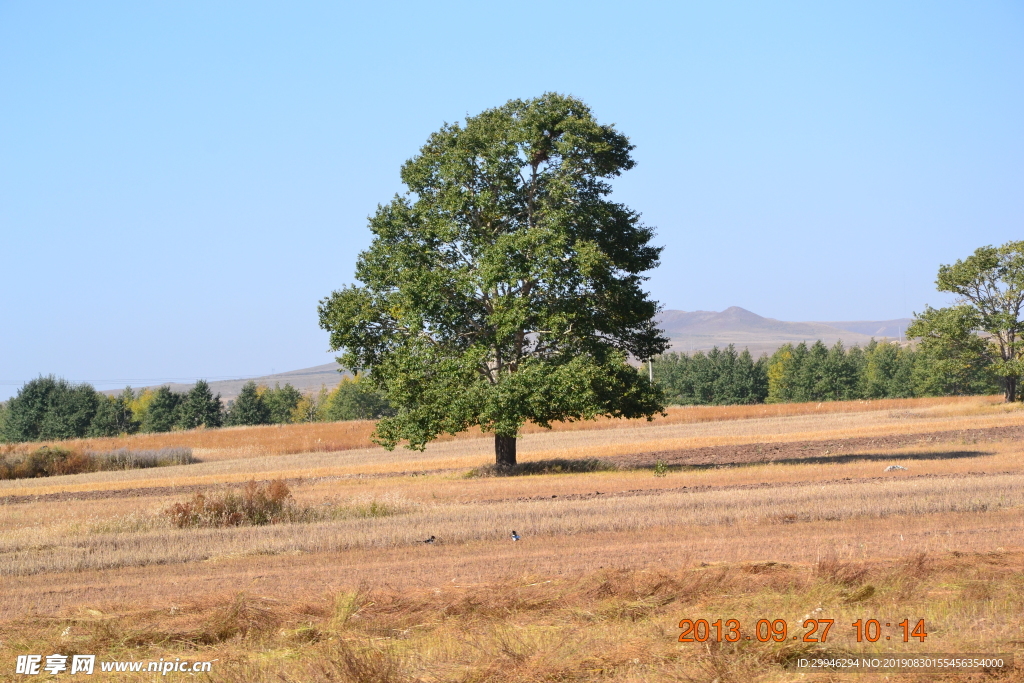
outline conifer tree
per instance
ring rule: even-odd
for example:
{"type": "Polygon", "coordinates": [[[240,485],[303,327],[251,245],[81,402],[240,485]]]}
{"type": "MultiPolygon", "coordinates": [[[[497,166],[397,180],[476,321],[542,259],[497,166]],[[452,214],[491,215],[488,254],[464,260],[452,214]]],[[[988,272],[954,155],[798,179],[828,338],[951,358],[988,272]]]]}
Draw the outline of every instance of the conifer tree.
{"type": "Polygon", "coordinates": [[[149,402],[140,430],[144,432],[167,432],[172,430],[178,422],[178,412],[182,399],[182,395],[171,391],[168,386],[161,386],[153,392],[153,397],[149,402]]]}
{"type": "Polygon", "coordinates": [[[198,380],[181,401],[177,416],[177,426],[182,429],[195,429],[200,427],[213,428],[220,427],[223,423],[223,409],[219,393],[215,397],[206,380],[198,380]]]}
{"type": "Polygon", "coordinates": [[[255,382],[249,381],[243,387],[239,395],[235,400],[228,411],[227,424],[231,426],[270,424],[271,412],[262,397],[255,382]]]}

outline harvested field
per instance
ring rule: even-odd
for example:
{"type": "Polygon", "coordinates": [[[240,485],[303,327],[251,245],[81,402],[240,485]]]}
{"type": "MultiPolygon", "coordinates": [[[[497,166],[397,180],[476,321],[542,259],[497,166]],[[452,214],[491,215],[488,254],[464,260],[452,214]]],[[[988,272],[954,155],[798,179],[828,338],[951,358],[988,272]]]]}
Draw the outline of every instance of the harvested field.
{"type": "MultiPolygon", "coordinates": [[[[852,673],[803,678],[783,666],[797,652],[1008,652],[1024,658],[1024,456],[1024,412],[985,399],[919,401],[825,405],[674,409],[666,420],[635,424],[610,421],[524,435],[520,448],[522,461],[560,463],[599,458],[602,470],[506,477],[466,475],[492,458],[489,440],[468,436],[433,444],[423,453],[365,448],[287,453],[240,428],[237,448],[221,442],[193,465],[0,482],[0,642],[14,652],[95,649],[109,658],[218,660],[211,681],[531,681],[535,680],[702,681],[863,680],[852,673]],[[218,528],[175,528],[165,510],[199,493],[219,496],[250,480],[283,479],[297,505],[323,511],[304,522],[218,528]],[[843,634],[827,648],[756,642],[748,646],[678,642],[680,619],[785,619],[793,630],[808,612],[835,619],[843,634]],[[928,621],[928,643],[855,643],[848,625],[858,618],[912,618],[928,621]]],[[[1024,680],[1020,669],[987,680],[1024,680]]]]}

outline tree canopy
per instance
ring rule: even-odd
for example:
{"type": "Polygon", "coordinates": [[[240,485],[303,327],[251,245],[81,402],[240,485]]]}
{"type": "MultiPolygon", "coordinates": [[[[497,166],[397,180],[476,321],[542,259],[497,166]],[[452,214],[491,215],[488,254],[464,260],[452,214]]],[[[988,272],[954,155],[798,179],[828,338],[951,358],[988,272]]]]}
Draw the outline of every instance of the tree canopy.
{"type": "Polygon", "coordinates": [[[222,426],[223,420],[223,410],[219,393],[214,397],[207,381],[199,379],[179,403],[177,425],[184,429],[194,429],[199,427],[214,428],[222,426]]]}
{"type": "Polygon", "coordinates": [[[935,358],[940,374],[962,384],[978,374],[978,365],[982,364],[1001,381],[1006,402],[1018,400],[1018,383],[1024,371],[1024,321],[1021,316],[1024,299],[1024,241],[1011,241],[999,247],[986,246],[978,248],[972,255],[951,265],[940,266],[936,283],[938,290],[957,294],[955,306],[937,309],[927,307],[908,328],[908,336],[919,337],[921,346],[935,358]]]}
{"type": "Polygon", "coordinates": [[[271,420],[271,410],[266,404],[254,381],[249,381],[242,388],[239,395],[234,401],[228,411],[226,422],[228,426],[255,425],[269,424],[271,420]]]}
{"type": "Polygon", "coordinates": [[[475,425],[494,433],[498,464],[515,463],[515,437],[526,421],[548,426],[551,422],[608,416],[649,417],[662,410],[661,392],[626,362],[628,357],[645,360],[667,349],[667,340],[653,322],[658,306],[642,288],[645,272],[657,266],[660,248],[649,245],[654,233],[632,209],[609,200],[610,180],[634,166],[629,139],[610,125],[600,124],[583,101],[550,92],[531,101],[514,100],[459,123],[445,124],[400,171],[408,192],[379,207],[369,221],[374,241],[358,259],[356,277],[361,285],[343,287],[319,303],[320,325],[331,333],[331,348],[344,351],[338,362],[352,371],[366,370],[397,413],[378,422],[376,440],[391,449],[403,440],[416,449],[442,433],[457,433],[475,425]]]}

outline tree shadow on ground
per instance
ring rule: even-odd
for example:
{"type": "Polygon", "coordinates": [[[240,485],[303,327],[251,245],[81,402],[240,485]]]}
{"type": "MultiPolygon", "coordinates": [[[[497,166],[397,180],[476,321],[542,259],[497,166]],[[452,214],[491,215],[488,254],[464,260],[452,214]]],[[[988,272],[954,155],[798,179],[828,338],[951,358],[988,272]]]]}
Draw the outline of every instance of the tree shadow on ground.
{"type": "Polygon", "coordinates": [[[994,451],[962,450],[922,453],[898,453],[894,454],[868,453],[841,454],[825,456],[813,456],[798,458],[768,459],[753,461],[706,463],[670,463],[661,461],[634,465],[635,469],[654,469],[661,465],[671,471],[686,471],[705,470],[721,468],[746,467],[769,464],[795,465],[800,464],[843,464],[855,462],[886,462],[936,460],[972,458],[994,455],[994,451]]]}
{"type": "Polygon", "coordinates": [[[567,459],[548,459],[535,461],[518,463],[512,466],[488,465],[471,470],[464,476],[468,478],[479,477],[499,477],[550,474],[583,473],[619,470],[619,466],[606,460],[596,459],[573,460],[567,459]]]}

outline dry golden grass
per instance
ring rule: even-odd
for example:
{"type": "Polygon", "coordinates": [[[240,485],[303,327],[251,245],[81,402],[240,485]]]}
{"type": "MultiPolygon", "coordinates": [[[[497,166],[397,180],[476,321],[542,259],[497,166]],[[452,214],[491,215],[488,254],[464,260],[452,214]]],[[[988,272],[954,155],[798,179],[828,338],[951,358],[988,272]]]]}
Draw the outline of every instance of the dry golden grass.
{"type": "MultiPolygon", "coordinates": [[[[210,680],[228,683],[359,681],[535,681],[550,680],[758,682],[801,680],[855,681],[862,676],[837,674],[810,679],[783,668],[795,656],[817,653],[1021,652],[1020,630],[1024,625],[1023,558],[1020,553],[917,554],[891,561],[849,561],[829,555],[809,564],[769,563],[691,564],[633,569],[608,567],[566,576],[495,575],[471,584],[440,582],[418,587],[377,584],[307,591],[281,599],[265,581],[248,581],[234,589],[202,594],[184,593],[159,606],[142,603],[92,604],[50,621],[24,616],[0,626],[0,638],[15,652],[94,652],[104,659],[150,660],[179,658],[216,661],[210,680]],[[836,621],[825,644],[797,642],[679,643],[680,619],[737,619],[749,630],[759,619],[786,620],[791,634],[803,636],[802,621],[810,616],[836,621]],[[885,623],[925,619],[928,643],[856,643],[852,621],[873,618],[885,623]]],[[[1021,681],[1021,668],[1007,674],[985,676],[984,680],[1021,681]]],[[[923,680],[915,676],[889,675],[885,680],[923,680]]],[[[152,680],[142,675],[118,675],[119,680],[152,680]]],[[[982,680],[960,675],[941,680],[982,680]]]]}
{"type": "MultiPolygon", "coordinates": [[[[190,444],[206,462],[181,467],[0,482],[0,496],[60,495],[0,504],[0,646],[14,653],[94,650],[108,659],[215,658],[214,681],[709,681],[796,681],[780,664],[794,652],[792,643],[713,647],[676,643],[682,618],[788,619],[792,624],[816,608],[839,625],[860,618],[927,618],[929,645],[885,645],[886,652],[1015,652],[1020,658],[1024,577],[1024,459],[1018,442],[997,435],[975,443],[963,430],[1024,425],[1019,408],[977,398],[841,404],[670,409],[669,417],[649,423],[596,422],[527,433],[520,441],[520,459],[616,457],[715,445],[727,460],[729,445],[811,442],[814,460],[677,470],[658,478],[650,469],[515,477],[465,478],[466,471],[492,459],[490,440],[468,435],[431,445],[424,453],[359,447],[372,425],[343,423],[330,448],[312,447],[333,425],[254,428],[131,438],[205,440],[138,442],[135,449],[190,444]],[[205,529],[172,529],[162,511],[196,491],[286,477],[298,503],[333,511],[382,502],[398,514],[372,518],[341,514],[317,523],[205,529]],[[889,438],[888,446],[827,460],[832,440],[864,436],[889,438]],[[905,464],[907,471],[882,473],[889,463],[905,464]],[[512,528],[524,537],[518,544],[507,539],[512,528]]],[[[835,641],[836,650],[883,648],[847,642],[835,641]]],[[[1024,681],[1021,670],[988,680],[1024,681]]],[[[837,675],[799,680],[864,680],[837,675]]]]}
{"type": "MultiPolygon", "coordinates": [[[[799,521],[822,521],[915,516],[964,512],[985,513],[1024,506],[1024,474],[987,476],[785,485],[765,488],[649,491],[624,496],[602,495],[579,499],[508,500],[494,503],[422,503],[393,498],[381,502],[401,512],[382,518],[343,518],[328,522],[214,529],[176,529],[159,513],[125,515],[84,526],[60,525],[9,530],[0,536],[0,575],[5,575],[203,561],[240,554],[317,553],[342,551],[352,548],[410,546],[433,534],[444,544],[488,540],[499,542],[514,528],[537,544],[559,536],[624,531],[642,534],[651,529],[678,528],[680,541],[699,533],[699,527],[750,526],[784,524],[799,521]]],[[[1024,534],[1024,526],[1013,524],[1007,533],[1024,534]]]]}
{"type": "MultiPolygon", "coordinates": [[[[852,437],[930,434],[934,432],[1023,425],[1024,412],[983,399],[933,399],[937,403],[914,409],[834,412],[820,416],[813,412],[785,417],[729,419],[718,422],[680,422],[668,424],[618,421],[615,429],[529,433],[520,438],[519,451],[521,460],[568,459],[621,456],[636,453],[756,443],[767,444],[806,440],[825,441],[852,437]]],[[[350,450],[262,456],[250,442],[236,449],[194,450],[203,463],[182,468],[168,468],[158,473],[130,471],[0,482],[0,495],[27,495],[67,491],[112,490],[129,486],[138,488],[245,481],[252,477],[281,478],[353,476],[451,469],[469,469],[493,459],[492,445],[488,439],[462,438],[430,444],[424,452],[401,449],[389,453],[380,448],[354,448],[350,450]]],[[[209,434],[237,431],[240,435],[272,434],[279,427],[259,427],[234,430],[213,430],[209,434]]],[[[706,410],[733,411],[730,407],[706,410]]],[[[204,435],[202,431],[183,434],[204,435]]]]}
{"type": "MultiPolygon", "coordinates": [[[[0,452],[23,452],[44,445],[60,444],[82,451],[107,451],[116,449],[149,450],[180,446],[206,451],[206,457],[250,457],[264,455],[338,451],[372,447],[370,437],[374,427],[373,421],[329,422],[184,431],[27,444],[11,444],[0,446],[0,452]]],[[[642,429],[646,427],[802,416],[815,416],[884,411],[939,410],[944,416],[969,415],[1003,408],[996,397],[941,397],[934,398],[739,406],[671,406],[666,409],[666,415],[655,417],[651,422],[601,418],[591,421],[555,423],[550,430],[529,423],[522,429],[523,434],[570,432],[597,430],[642,429]]],[[[491,438],[475,428],[456,437],[442,436],[439,441],[491,438]]]]}

